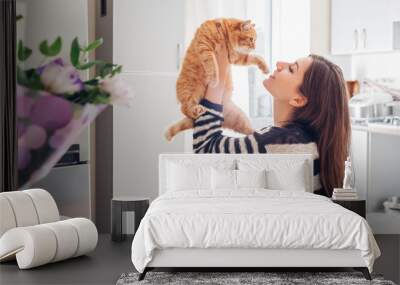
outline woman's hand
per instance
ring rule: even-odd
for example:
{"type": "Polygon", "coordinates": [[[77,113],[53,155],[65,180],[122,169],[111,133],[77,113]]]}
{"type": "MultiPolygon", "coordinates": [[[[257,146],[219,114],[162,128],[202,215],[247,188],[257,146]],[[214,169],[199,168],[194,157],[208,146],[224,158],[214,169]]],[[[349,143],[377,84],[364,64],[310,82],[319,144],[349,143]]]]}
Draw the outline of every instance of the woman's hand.
{"type": "Polygon", "coordinates": [[[214,103],[221,104],[223,100],[223,96],[225,92],[225,85],[227,77],[229,74],[229,65],[227,49],[225,43],[216,47],[216,57],[218,72],[217,71],[218,77],[218,83],[214,88],[209,85],[207,87],[205,98],[206,99],[214,103]]]}

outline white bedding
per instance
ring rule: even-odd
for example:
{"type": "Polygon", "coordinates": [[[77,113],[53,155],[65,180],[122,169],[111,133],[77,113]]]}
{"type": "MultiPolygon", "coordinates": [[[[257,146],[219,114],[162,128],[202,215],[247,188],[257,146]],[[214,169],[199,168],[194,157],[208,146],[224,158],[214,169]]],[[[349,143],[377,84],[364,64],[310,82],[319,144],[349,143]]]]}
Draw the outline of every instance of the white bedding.
{"type": "Polygon", "coordinates": [[[359,249],[366,265],[372,273],[373,261],[381,254],[366,220],[354,213],[334,203],[326,197],[305,192],[293,191],[283,191],[259,189],[242,189],[238,191],[190,191],[168,192],[154,200],[142,221],[135,235],[132,246],[132,261],[136,269],[141,273],[152,259],[154,249],[177,248],[242,248],[339,249],[359,249]]]}

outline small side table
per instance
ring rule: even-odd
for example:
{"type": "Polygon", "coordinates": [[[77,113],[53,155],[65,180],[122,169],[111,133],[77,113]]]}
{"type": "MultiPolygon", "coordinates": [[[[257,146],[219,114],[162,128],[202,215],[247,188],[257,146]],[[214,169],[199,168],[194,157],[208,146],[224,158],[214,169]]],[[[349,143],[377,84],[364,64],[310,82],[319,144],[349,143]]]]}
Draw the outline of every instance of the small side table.
{"type": "Polygon", "coordinates": [[[332,199],[333,202],[338,204],[345,208],[354,212],[361,216],[361,217],[366,218],[366,200],[358,200],[360,199],[354,200],[336,200],[332,199]]]}
{"type": "Polygon", "coordinates": [[[135,233],[138,228],[141,220],[144,216],[149,206],[150,199],[146,197],[123,196],[125,197],[114,197],[111,202],[111,233],[112,241],[122,241],[126,239],[126,235],[122,233],[122,216],[123,212],[130,211],[135,211],[135,233]]]}

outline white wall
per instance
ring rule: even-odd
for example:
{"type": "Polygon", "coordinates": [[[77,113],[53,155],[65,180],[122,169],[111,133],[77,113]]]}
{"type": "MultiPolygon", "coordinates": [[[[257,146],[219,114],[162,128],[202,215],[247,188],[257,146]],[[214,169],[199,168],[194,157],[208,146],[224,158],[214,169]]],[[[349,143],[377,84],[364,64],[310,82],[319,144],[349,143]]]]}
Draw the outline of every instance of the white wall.
{"type": "Polygon", "coordinates": [[[310,0],[272,0],[272,67],[275,66],[276,61],[280,60],[289,61],[293,61],[299,58],[307,56],[310,52],[310,40],[311,32],[310,27],[311,15],[310,0]]]}
{"type": "Polygon", "coordinates": [[[114,106],[113,113],[113,161],[108,162],[113,164],[113,196],[124,196],[128,195],[155,198],[158,193],[158,157],[160,153],[169,152],[184,152],[183,134],[179,134],[171,143],[167,142],[163,135],[169,125],[182,117],[176,97],[175,86],[178,73],[177,66],[178,53],[177,46],[184,41],[184,0],[119,0],[114,2],[114,24],[113,28],[114,40],[113,61],[124,66],[122,76],[131,86],[135,94],[135,99],[131,108],[114,106]]]}
{"type": "Polygon", "coordinates": [[[179,110],[175,105],[175,89],[176,75],[166,76],[161,75],[157,76],[151,76],[144,74],[138,74],[122,73],[123,78],[134,88],[136,95],[132,108],[122,107],[114,107],[113,130],[114,135],[113,150],[113,174],[113,190],[114,196],[124,196],[129,195],[155,198],[158,193],[158,157],[160,153],[169,152],[183,152],[183,135],[179,134],[172,143],[167,142],[163,136],[168,125],[173,122],[173,118],[181,116],[179,110]]]}
{"type": "Polygon", "coordinates": [[[326,55],[330,53],[330,0],[310,0],[310,37],[310,52],[322,55],[326,55]]]}
{"type": "Polygon", "coordinates": [[[352,55],[352,77],[359,80],[365,78],[380,78],[385,77],[396,78],[400,78],[400,70],[399,66],[400,62],[400,51],[395,52],[379,53],[372,54],[352,55]]]}

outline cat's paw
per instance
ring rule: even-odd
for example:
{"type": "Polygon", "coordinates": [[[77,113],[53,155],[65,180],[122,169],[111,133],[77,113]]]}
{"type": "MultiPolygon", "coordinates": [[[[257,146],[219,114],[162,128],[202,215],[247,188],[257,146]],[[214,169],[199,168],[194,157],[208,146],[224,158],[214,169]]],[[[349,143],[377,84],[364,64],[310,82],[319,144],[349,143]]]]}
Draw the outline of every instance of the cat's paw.
{"type": "Polygon", "coordinates": [[[259,57],[257,57],[257,65],[260,70],[265,74],[268,74],[269,73],[269,69],[266,63],[263,58],[259,57]]]}
{"type": "Polygon", "coordinates": [[[195,105],[191,107],[189,111],[190,114],[189,114],[192,119],[196,119],[204,113],[206,112],[206,111],[205,107],[204,107],[200,105],[195,105]]]}
{"type": "Polygon", "coordinates": [[[165,139],[169,142],[172,140],[173,136],[172,132],[169,128],[169,130],[167,130],[164,134],[165,139]]]}

